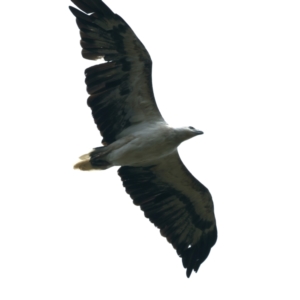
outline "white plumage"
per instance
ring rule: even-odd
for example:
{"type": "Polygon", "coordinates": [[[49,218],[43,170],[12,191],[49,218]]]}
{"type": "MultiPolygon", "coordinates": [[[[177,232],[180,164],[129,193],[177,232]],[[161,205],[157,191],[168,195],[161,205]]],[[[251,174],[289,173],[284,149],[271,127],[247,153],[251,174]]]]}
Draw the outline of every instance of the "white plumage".
{"type": "Polygon", "coordinates": [[[151,59],[147,51],[131,29],[121,17],[115,14],[100,0],[72,0],[83,12],[71,7],[71,11],[76,17],[77,24],[80,29],[82,52],[83,58],[96,60],[103,57],[107,62],[89,68],[85,71],[87,88],[89,95],[88,104],[91,108],[93,117],[103,138],[102,142],[104,146],[96,148],[88,154],[81,156],[81,160],[73,167],[83,170],[103,170],[115,166],[121,166],[118,173],[122,180],[127,192],[133,200],[134,204],[139,205],[144,212],[146,217],[160,229],[161,234],[167,238],[182,259],[188,278],[193,270],[197,272],[201,264],[207,257],[211,248],[217,240],[217,232],[212,199],[209,192],[186,168],[179,158],[177,148],[183,141],[203,133],[191,127],[175,128],[168,125],[161,115],[156,104],[152,88],[151,73],[152,64],[151,59]]]}
{"type": "MultiPolygon", "coordinates": [[[[151,123],[147,122],[143,122],[136,126],[132,126],[122,132],[116,141],[104,148],[106,149],[101,148],[101,151],[98,150],[97,158],[106,161],[111,166],[142,166],[144,167],[159,163],[163,159],[174,152],[180,144],[182,142],[197,135],[202,134],[202,132],[188,127],[178,128],[174,128],[161,121],[151,123]]],[[[90,161],[90,157],[94,153],[92,152],[81,157],[84,161],[78,163],[75,168],[81,168],[81,164],[84,165],[90,161]]]]}

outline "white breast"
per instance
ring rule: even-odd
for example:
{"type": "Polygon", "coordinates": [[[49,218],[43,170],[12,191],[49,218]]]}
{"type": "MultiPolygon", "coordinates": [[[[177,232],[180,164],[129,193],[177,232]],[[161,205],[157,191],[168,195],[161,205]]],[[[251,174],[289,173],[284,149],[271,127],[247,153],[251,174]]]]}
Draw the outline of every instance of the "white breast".
{"type": "Polygon", "coordinates": [[[131,133],[135,138],[131,141],[122,147],[113,151],[109,154],[107,158],[113,165],[118,166],[122,165],[133,166],[145,166],[153,164],[165,156],[177,149],[178,143],[176,142],[174,129],[168,125],[156,124],[147,124],[150,125],[146,128],[144,127],[137,131],[131,133]]]}

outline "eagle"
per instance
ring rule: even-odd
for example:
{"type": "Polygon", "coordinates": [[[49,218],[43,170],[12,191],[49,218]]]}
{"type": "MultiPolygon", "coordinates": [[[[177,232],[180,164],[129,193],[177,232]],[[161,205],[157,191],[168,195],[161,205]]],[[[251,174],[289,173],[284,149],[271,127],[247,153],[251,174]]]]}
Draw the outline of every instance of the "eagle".
{"type": "Polygon", "coordinates": [[[217,232],[213,201],[209,190],[191,174],[180,159],[177,148],[182,142],[204,133],[190,126],[179,128],[170,126],[163,118],[157,106],[154,96],[152,85],[152,63],[149,53],[130,27],[120,16],[116,14],[101,0],[71,0],[79,9],[69,6],[80,30],[82,55],[85,59],[92,60],[103,59],[100,63],[85,70],[85,81],[89,95],[87,103],[91,110],[94,121],[101,134],[103,146],[94,148],[91,152],[82,156],[74,168],[85,171],[94,170],[104,170],[114,166],[120,166],[118,173],[128,194],[132,199],[134,204],[139,206],[149,220],[160,229],[160,234],[170,242],[181,259],[188,278],[193,271],[197,272],[200,266],[208,256],[217,239],[217,232]]]}

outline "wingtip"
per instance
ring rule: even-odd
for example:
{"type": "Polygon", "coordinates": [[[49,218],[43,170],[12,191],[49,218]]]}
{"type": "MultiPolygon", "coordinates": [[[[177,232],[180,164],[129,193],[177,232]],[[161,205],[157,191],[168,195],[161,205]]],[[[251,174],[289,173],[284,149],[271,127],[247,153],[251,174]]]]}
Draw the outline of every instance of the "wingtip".
{"type": "Polygon", "coordinates": [[[103,15],[108,15],[106,16],[113,15],[114,15],[113,11],[102,1],[86,0],[85,1],[81,0],[71,0],[76,6],[84,12],[88,14],[90,13],[97,12],[103,15]]]}
{"type": "Polygon", "coordinates": [[[89,5],[85,4],[85,2],[80,0],[71,0],[73,3],[74,4],[80,9],[86,13],[90,13],[94,11],[93,10],[89,5]]]}
{"type": "Polygon", "coordinates": [[[76,16],[76,12],[79,11],[77,9],[71,6],[69,6],[69,9],[74,16],[76,16]]]}

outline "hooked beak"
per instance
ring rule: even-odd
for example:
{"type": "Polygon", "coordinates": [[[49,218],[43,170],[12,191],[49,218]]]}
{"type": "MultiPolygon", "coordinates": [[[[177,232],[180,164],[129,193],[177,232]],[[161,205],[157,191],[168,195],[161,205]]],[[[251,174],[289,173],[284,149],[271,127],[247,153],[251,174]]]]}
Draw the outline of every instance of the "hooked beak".
{"type": "Polygon", "coordinates": [[[200,135],[204,133],[203,132],[198,130],[196,131],[196,135],[200,135]]]}

